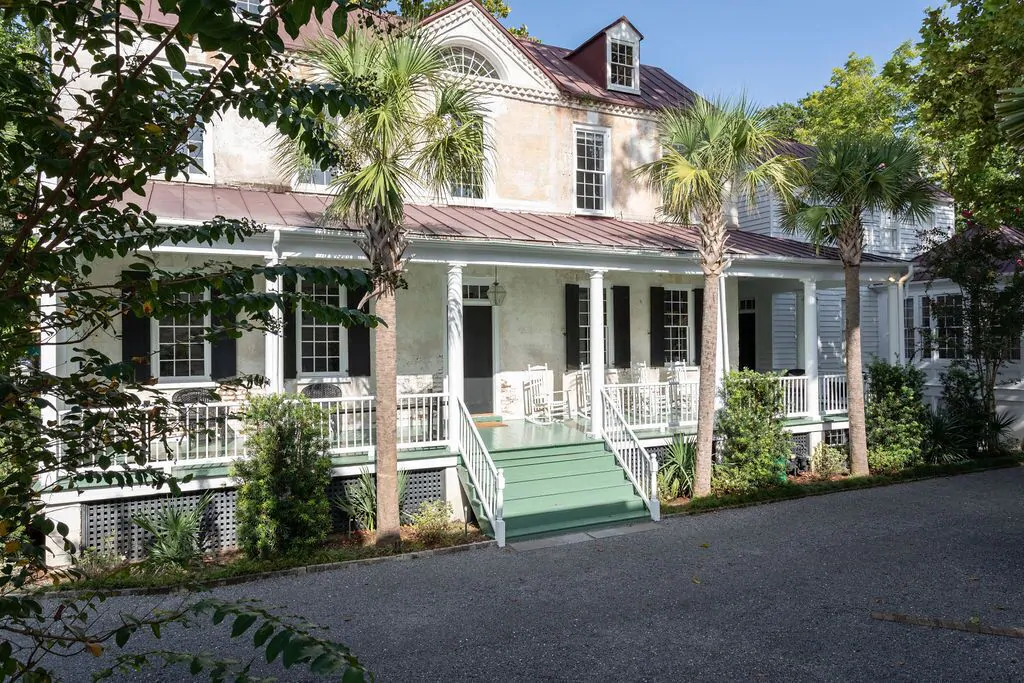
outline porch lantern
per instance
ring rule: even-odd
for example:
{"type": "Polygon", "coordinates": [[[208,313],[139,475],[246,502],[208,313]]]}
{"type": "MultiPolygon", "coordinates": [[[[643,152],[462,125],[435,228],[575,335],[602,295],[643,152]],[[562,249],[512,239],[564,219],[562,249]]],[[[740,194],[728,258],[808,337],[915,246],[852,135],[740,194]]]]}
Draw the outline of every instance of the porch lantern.
{"type": "Polygon", "coordinates": [[[506,290],[499,282],[497,276],[497,268],[496,266],[494,281],[488,290],[488,298],[491,304],[496,307],[502,306],[505,300],[507,294],[506,290]]]}

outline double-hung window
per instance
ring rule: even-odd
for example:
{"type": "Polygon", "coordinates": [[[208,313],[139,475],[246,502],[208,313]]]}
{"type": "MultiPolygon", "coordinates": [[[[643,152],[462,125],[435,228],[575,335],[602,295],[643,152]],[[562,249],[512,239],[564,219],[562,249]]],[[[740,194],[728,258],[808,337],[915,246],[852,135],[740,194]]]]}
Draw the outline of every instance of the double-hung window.
{"type": "MultiPolygon", "coordinates": [[[[210,354],[209,343],[203,338],[210,325],[210,315],[196,311],[187,311],[179,314],[154,318],[156,346],[155,350],[157,375],[162,380],[187,381],[207,381],[210,376],[210,354]]],[[[187,306],[201,302],[208,298],[208,294],[180,294],[181,302],[187,306]]]]}
{"type": "MultiPolygon", "coordinates": [[[[298,358],[300,372],[305,375],[323,375],[347,373],[347,338],[346,329],[340,324],[323,322],[317,319],[308,305],[304,308],[301,302],[297,314],[297,326],[299,331],[298,358]]],[[[326,285],[303,281],[301,286],[303,294],[321,305],[339,308],[345,305],[347,296],[344,288],[336,285],[326,285]]]]}
{"type": "Polygon", "coordinates": [[[664,309],[665,359],[666,363],[690,363],[690,290],[665,288],[664,293],[664,309]]]}
{"type": "Polygon", "coordinates": [[[886,251],[899,251],[899,223],[893,215],[884,212],[879,218],[877,243],[879,248],[886,251]]]}
{"type": "MultiPolygon", "coordinates": [[[[472,160],[453,181],[450,192],[452,198],[467,200],[476,200],[483,199],[485,195],[485,189],[484,185],[485,177],[484,167],[486,162],[482,153],[478,158],[472,160]]],[[[457,125],[468,127],[466,131],[475,138],[482,150],[484,146],[484,123],[482,119],[478,118],[457,125]]]]}
{"type": "Polygon", "coordinates": [[[959,360],[964,358],[963,296],[956,294],[945,294],[934,297],[937,338],[938,356],[941,359],[959,360]]]}
{"type": "Polygon", "coordinates": [[[607,213],[610,207],[609,158],[610,135],[608,129],[585,127],[577,127],[575,133],[575,190],[577,211],[583,213],[607,213]]]}
{"type": "Polygon", "coordinates": [[[633,91],[638,90],[638,71],[637,46],[635,42],[609,38],[609,88],[633,91]]]}
{"type": "Polygon", "coordinates": [[[916,299],[913,297],[905,297],[903,304],[904,327],[903,331],[904,339],[904,359],[910,361],[914,359],[917,350],[916,345],[917,326],[915,316],[915,307],[916,299]]]}

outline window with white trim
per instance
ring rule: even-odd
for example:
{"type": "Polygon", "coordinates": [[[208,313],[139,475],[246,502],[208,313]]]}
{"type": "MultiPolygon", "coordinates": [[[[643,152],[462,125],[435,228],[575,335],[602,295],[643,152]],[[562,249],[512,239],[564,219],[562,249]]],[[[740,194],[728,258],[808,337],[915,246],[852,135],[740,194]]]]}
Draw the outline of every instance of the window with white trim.
{"type": "Polygon", "coordinates": [[[442,49],[441,58],[448,70],[454,73],[498,80],[500,77],[498,72],[491,62],[480,53],[470,48],[462,46],[452,46],[442,49]]]}
{"type": "Polygon", "coordinates": [[[298,179],[298,183],[313,186],[320,188],[325,188],[331,185],[337,176],[336,170],[332,167],[325,170],[315,166],[301,173],[298,179]]]}
{"type": "MultiPolygon", "coordinates": [[[[156,344],[155,348],[157,377],[161,379],[186,380],[208,380],[210,372],[209,363],[210,358],[209,345],[204,336],[210,325],[210,315],[195,311],[154,319],[156,344]]],[[[184,304],[193,304],[206,300],[209,294],[192,294],[186,293],[179,296],[184,304]]]]}
{"type": "Polygon", "coordinates": [[[904,308],[903,312],[904,322],[904,327],[903,331],[904,339],[904,359],[909,361],[914,359],[916,352],[916,346],[917,328],[915,316],[916,300],[913,296],[904,298],[904,308]]]}
{"type": "Polygon", "coordinates": [[[484,284],[463,284],[463,299],[471,301],[489,301],[489,296],[490,285],[484,284]]]}
{"type": "MultiPolygon", "coordinates": [[[[473,164],[457,177],[450,188],[450,193],[453,198],[462,199],[484,199],[484,166],[485,160],[482,154],[473,164]]],[[[465,124],[476,127],[475,132],[479,133],[482,148],[483,136],[483,120],[478,118],[465,124]]]]}
{"type": "Polygon", "coordinates": [[[927,359],[931,359],[933,354],[933,337],[931,315],[931,301],[926,295],[920,298],[920,321],[919,332],[922,358],[927,359]]]}
{"type": "MultiPolygon", "coordinates": [[[[186,138],[177,148],[177,153],[187,155],[192,160],[189,168],[185,170],[190,179],[212,179],[212,151],[210,147],[206,122],[198,117],[193,123],[186,138]]],[[[172,79],[176,84],[184,85],[185,81],[184,75],[174,70],[167,64],[161,64],[170,72],[172,79]]],[[[181,111],[179,118],[187,118],[193,114],[189,111],[181,111]]]]}
{"type": "MultiPolygon", "coordinates": [[[[582,285],[579,290],[579,341],[580,361],[581,365],[589,365],[591,360],[590,311],[589,288],[582,285]]],[[[611,339],[610,329],[608,325],[610,300],[610,292],[606,290],[604,300],[604,330],[605,364],[608,365],[611,358],[610,350],[614,348],[611,339]]]]}
{"type": "Polygon", "coordinates": [[[637,42],[608,38],[608,45],[609,69],[608,76],[609,80],[608,87],[612,89],[623,89],[631,92],[638,90],[639,74],[638,75],[639,65],[637,55],[637,42]]]}
{"type": "Polygon", "coordinates": [[[665,288],[664,293],[664,312],[663,316],[665,335],[665,363],[688,363],[690,359],[690,290],[665,288]]]}
{"type": "Polygon", "coordinates": [[[935,318],[937,339],[938,356],[940,359],[959,360],[964,358],[963,296],[958,294],[944,294],[934,297],[935,318]]]}
{"type": "Polygon", "coordinates": [[[899,249],[899,222],[890,214],[885,213],[880,216],[878,227],[878,238],[877,242],[880,249],[895,251],[899,249]]]}
{"type": "MultiPolygon", "coordinates": [[[[297,313],[299,369],[303,375],[315,375],[347,373],[347,331],[342,325],[334,323],[325,323],[316,319],[312,313],[303,310],[301,301],[297,313]]],[[[324,285],[304,281],[301,286],[303,295],[325,306],[340,308],[346,306],[346,292],[343,287],[336,285],[324,285]]]]}
{"type": "Polygon", "coordinates": [[[605,129],[576,128],[576,172],[575,181],[576,207],[579,212],[604,213],[608,210],[608,196],[609,192],[608,173],[609,132],[605,129]]]}
{"type": "Polygon", "coordinates": [[[255,19],[261,16],[264,8],[264,0],[235,0],[235,8],[245,19],[255,19]]]}

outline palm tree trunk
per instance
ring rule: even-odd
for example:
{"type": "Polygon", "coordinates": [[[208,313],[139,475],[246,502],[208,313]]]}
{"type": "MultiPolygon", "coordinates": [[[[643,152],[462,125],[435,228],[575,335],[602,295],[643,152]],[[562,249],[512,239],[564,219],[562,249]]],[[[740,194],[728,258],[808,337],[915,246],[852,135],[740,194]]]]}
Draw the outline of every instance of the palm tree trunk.
{"type": "Polygon", "coordinates": [[[397,367],[396,302],[394,291],[386,291],[377,298],[375,314],[385,323],[376,327],[374,345],[375,357],[376,433],[375,463],[376,467],[377,519],[377,545],[398,545],[400,541],[400,525],[398,491],[397,454],[397,367]]]}
{"type": "Polygon", "coordinates": [[[719,289],[721,285],[720,275],[717,271],[705,274],[704,285],[703,312],[698,402],[697,451],[695,467],[694,497],[708,495],[711,491],[713,438],[714,432],[717,352],[717,335],[719,324],[719,289]]]}
{"type": "Polygon", "coordinates": [[[865,401],[861,339],[860,310],[860,266],[844,264],[844,270],[846,305],[845,318],[846,364],[849,428],[849,444],[851,460],[851,474],[855,476],[865,476],[869,474],[865,412],[865,401]]]}

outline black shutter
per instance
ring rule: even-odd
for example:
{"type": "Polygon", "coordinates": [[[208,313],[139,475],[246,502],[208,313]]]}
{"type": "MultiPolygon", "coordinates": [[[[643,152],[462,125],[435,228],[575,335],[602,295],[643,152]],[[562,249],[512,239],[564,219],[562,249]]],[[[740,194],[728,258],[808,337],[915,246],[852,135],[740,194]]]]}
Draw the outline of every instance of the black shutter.
{"type": "MultiPolygon", "coordinates": [[[[129,307],[125,306],[122,318],[122,362],[133,364],[136,381],[146,381],[152,377],[151,362],[152,347],[151,342],[151,318],[136,316],[129,307]]],[[[147,280],[147,274],[136,271],[124,271],[121,277],[126,280],[147,280]]],[[[132,296],[131,290],[125,289],[124,294],[125,300],[132,296]]]]}
{"type": "Polygon", "coordinates": [[[694,357],[688,360],[691,365],[700,365],[701,361],[702,345],[703,314],[704,294],[703,288],[698,288],[694,290],[694,309],[693,313],[694,325],[694,357]]]}
{"type": "Polygon", "coordinates": [[[613,359],[614,367],[621,368],[629,368],[631,364],[630,331],[630,294],[628,286],[612,286],[614,340],[613,359]]]}
{"type": "MultiPolygon", "coordinates": [[[[293,379],[297,377],[296,357],[297,349],[296,308],[293,301],[284,307],[283,336],[283,373],[284,379],[293,379]]],[[[296,289],[296,282],[294,278],[284,277],[282,284],[282,293],[294,293],[296,289]]]]}
{"type": "Polygon", "coordinates": [[[659,368],[665,364],[665,318],[664,288],[658,287],[650,287],[650,366],[659,368]]]}
{"type": "Polygon", "coordinates": [[[580,368],[580,286],[573,284],[565,284],[565,332],[566,354],[566,368],[571,370],[580,368]]]}
{"type": "MultiPolygon", "coordinates": [[[[223,334],[210,343],[211,363],[211,379],[218,380],[235,376],[237,372],[237,339],[227,334],[223,334]]],[[[223,327],[234,327],[236,320],[236,315],[234,311],[211,315],[211,323],[214,328],[223,327]]],[[[220,292],[215,289],[211,289],[211,299],[216,299],[220,297],[220,292]]]]}
{"type": "MultiPolygon", "coordinates": [[[[347,330],[348,340],[348,376],[353,377],[369,377],[371,373],[370,330],[368,326],[354,325],[347,330]]],[[[352,309],[357,309],[361,301],[367,292],[367,288],[348,288],[348,295],[347,306],[352,309]]],[[[368,313],[368,303],[359,310],[368,313]]]]}

